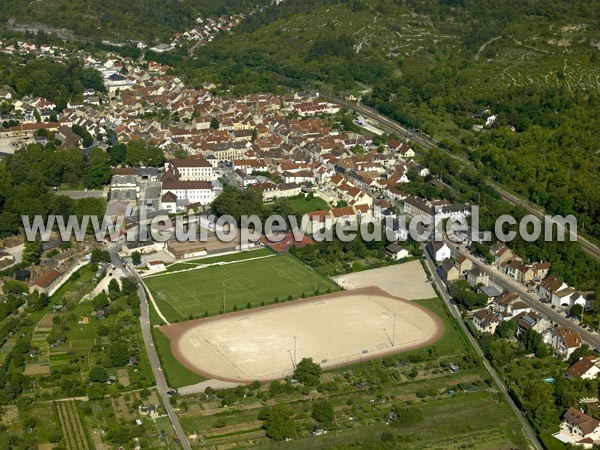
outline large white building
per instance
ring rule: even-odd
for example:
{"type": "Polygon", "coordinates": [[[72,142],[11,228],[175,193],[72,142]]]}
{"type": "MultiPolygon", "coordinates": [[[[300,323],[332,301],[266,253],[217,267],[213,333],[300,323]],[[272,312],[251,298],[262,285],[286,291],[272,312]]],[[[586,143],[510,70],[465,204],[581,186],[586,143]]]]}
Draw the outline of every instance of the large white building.
{"type": "Polygon", "coordinates": [[[216,177],[214,170],[213,165],[205,159],[201,157],[192,157],[194,158],[180,159],[176,159],[168,161],[165,164],[166,172],[171,171],[177,175],[180,181],[214,181],[216,177]]]}
{"type": "Polygon", "coordinates": [[[213,183],[216,179],[213,165],[205,159],[201,157],[194,157],[185,159],[177,159],[169,161],[165,164],[166,171],[161,181],[161,208],[173,213],[180,209],[192,204],[198,204],[204,206],[209,205],[214,200],[216,192],[214,188],[213,183]]]}

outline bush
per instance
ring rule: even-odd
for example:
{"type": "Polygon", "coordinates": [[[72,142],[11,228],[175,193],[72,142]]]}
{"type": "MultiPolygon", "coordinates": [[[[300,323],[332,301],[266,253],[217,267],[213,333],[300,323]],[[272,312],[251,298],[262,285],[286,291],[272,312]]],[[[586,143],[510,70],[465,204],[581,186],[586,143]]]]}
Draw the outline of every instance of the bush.
{"type": "Polygon", "coordinates": [[[218,419],[212,424],[213,428],[222,428],[226,426],[227,424],[225,418],[221,417],[220,418],[216,418],[218,419]]]}

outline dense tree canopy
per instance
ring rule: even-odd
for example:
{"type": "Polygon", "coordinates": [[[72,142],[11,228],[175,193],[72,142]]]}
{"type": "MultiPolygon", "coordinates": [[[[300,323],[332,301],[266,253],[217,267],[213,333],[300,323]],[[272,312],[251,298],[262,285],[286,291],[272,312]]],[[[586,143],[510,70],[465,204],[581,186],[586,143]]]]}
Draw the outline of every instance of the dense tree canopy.
{"type": "Polygon", "coordinates": [[[5,71],[0,71],[0,85],[7,84],[13,87],[18,96],[29,95],[43,97],[55,103],[59,110],[64,109],[70,99],[82,100],[83,89],[90,88],[103,92],[105,88],[102,77],[99,72],[93,69],[83,68],[79,62],[72,61],[64,64],[47,60],[32,60],[23,65],[9,65],[5,71]]]}
{"type": "Polygon", "coordinates": [[[38,144],[32,144],[6,157],[0,167],[0,235],[4,235],[16,233],[21,222],[21,215],[39,215],[45,218],[49,214],[67,216],[73,214],[79,217],[85,214],[103,216],[105,207],[104,200],[96,198],[85,198],[76,200],[52,193],[51,188],[63,183],[72,184],[82,182],[89,187],[98,187],[110,180],[110,171],[105,154],[99,150],[94,150],[89,160],[77,149],[65,149],[49,144],[45,147],[38,144]]]}
{"type": "Polygon", "coordinates": [[[297,365],[294,371],[294,378],[308,386],[317,386],[320,381],[320,377],[322,369],[317,363],[313,362],[312,358],[303,358],[297,365]]]}

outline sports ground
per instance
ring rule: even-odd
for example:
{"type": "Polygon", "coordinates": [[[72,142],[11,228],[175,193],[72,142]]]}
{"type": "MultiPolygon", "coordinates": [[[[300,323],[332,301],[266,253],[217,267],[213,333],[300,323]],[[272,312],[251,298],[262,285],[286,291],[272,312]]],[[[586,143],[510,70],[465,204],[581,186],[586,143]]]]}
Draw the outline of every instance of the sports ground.
{"type": "Polygon", "coordinates": [[[249,261],[235,261],[176,272],[170,272],[145,278],[144,281],[163,315],[170,321],[189,319],[191,315],[196,318],[203,316],[206,312],[211,315],[223,313],[223,305],[226,313],[237,309],[245,309],[249,305],[253,307],[299,298],[303,295],[310,298],[316,292],[333,292],[339,289],[331,280],[315,272],[292,255],[276,255],[249,261]]]}
{"type": "Polygon", "coordinates": [[[435,297],[436,294],[419,260],[405,263],[341,275],[333,278],[336,283],[343,288],[349,290],[370,286],[378,286],[390,294],[410,300],[427,299],[435,297]]]}
{"type": "Polygon", "coordinates": [[[443,323],[434,313],[416,303],[395,297],[376,287],[369,287],[346,292],[340,292],[252,310],[165,326],[159,328],[171,341],[171,348],[176,358],[189,369],[204,376],[221,380],[245,382],[282,378],[291,374],[295,364],[305,357],[310,357],[324,368],[334,367],[426,346],[436,341],[444,332],[443,323]]]}

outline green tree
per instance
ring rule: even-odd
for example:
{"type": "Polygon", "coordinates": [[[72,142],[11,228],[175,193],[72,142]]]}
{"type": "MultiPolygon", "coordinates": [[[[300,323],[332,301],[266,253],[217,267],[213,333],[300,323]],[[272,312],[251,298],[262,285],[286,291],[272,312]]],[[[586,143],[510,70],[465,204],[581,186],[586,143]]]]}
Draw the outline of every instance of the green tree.
{"type": "Polygon", "coordinates": [[[130,431],[127,427],[121,426],[110,427],[107,433],[107,437],[109,441],[113,444],[127,444],[130,440],[130,431]]]}
{"type": "Polygon", "coordinates": [[[37,264],[39,263],[43,248],[41,239],[38,238],[32,241],[25,241],[24,249],[22,257],[23,263],[27,265],[37,264]]]}
{"type": "Polygon", "coordinates": [[[96,295],[92,301],[92,304],[95,310],[98,310],[106,308],[109,304],[109,300],[108,297],[104,291],[103,291],[96,295]]]}
{"type": "Polygon", "coordinates": [[[90,401],[91,400],[100,400],[104,398],[105,392],[105,385],[101,384],[95,384],[90,386],[89,386],[87,390],[87,395],[90,401]]]}
{"type": "Polygon", "coordinates": [[[188,154],[188,153],[185,149],[181,148],[177,148],[173,153],[173,156],[178,159],[183,159],[187,158],[188,154]]]}
{"type": "Polygon", "coordinates": [[[111,259],[110,257],[110,253],[106,250],[101,249],[97,248],[98,249],[93,249],[91,255],[91,262],[94,263],[109,263],[111,259]]]}
{"type": "Polygon", "coordinates": [[[583,344],[572,353],[568,360],[569,365],[574,363],[583,357],[593,355],[593,351],[591,350],[587,344],[583,344]]]}
{"type": "Polygon", "coordinates": [[[513,338],[517,330],[517,323],[513,320],[509,320],[507,321],[502,321],[500,325],[496,329],[496,333],[499,337],[504,338],[513,338]]]}
{"type": "Polygon", "coordinates": [[[121,341],[119,341],[112,344],[108,349],[108,355],[110,363],[114,367],[119,367],[123,366],[129,362],[130,353],[127,344],[121,341]]]}
{"type": "Polygon", "coordinates": [[[263,426],[268,437],[276,441],[281,441],[287,438],[293,439],[297,435],[293,419],[294,413],[290,406],[283,404],[278,404],[270,408],[264,408],[259,413],[259,419],[264,421],[263,426]]]}
{"type": "Polygon", "coordinates": [[[108,287],[109,297],[113,300],[117,298],[120,292],[120,287],[118,281],[114,278],[112,278],[109,283],[108,287]]]}
{"type": "Polygon", "coordinates": [[[320,381],[320,377],[322,370],[318,364],[313,362],[312,358],[303,358],[297,365],[294,371],[294,378],[304,384],[308,386],[317,386],[320,381]]]}
{"type": "Polygon", "coordinates": [[[141,263],[141,255],[139,251],[133,251],[131,255],[132,259],[132,263],[137,266],[138,265],[141,263]]]}
{"type": "Polygon", "coordinates": [[[334,418],[334,409],[332,405],[328,400],[324,399],[320,399],[313,402],[312,407],[312,416],[318,423],[324,424],[333,422],[334,418]]]}
{"type": "Polygon", "coordinates": [[[584,310],[583,306],[578,304],[574,304],[570,309],[569,312],[572,317],[576,317],[581,318],[584,310]]]}
{"type": "Polygon", "coordinates": [[[109,153],[110,161],[111,165],[115,166],[122,163],[126,161],[127,153],[127,145],[120,143],[116,143],[110,148],[109,153]]]}
{"type": "Polygon", "coordinates": [[[91,153],[89,159],[89,166],[85,181],[86,187],[94,189],[95,188],[108,184],[111,178],[112,174],[110,166],[109,156],[102,150],[98,148],[94,148],[91,153]]]}
{"type": "Polygon", "coordinates": [[[96,366],[91,369],[89,373],[89,377],[90,381],[95,382],[103,383],[107,381],[108,379],[108,373],[104,368],[99,366],[96,366]]]}
{"type": "Polygon", "coordinates": [[[135,293],[137,289],[137,282],[135,278],[131,277],[129,277],[121,279],[121,290],[125,295],[129,295],[135,293]]]}
{"type": "Polygon", "coordinates": [[[215,129],[219,129],[220,125],[220,124],[217,118],[213,117],[211,120],[210,124],[210,128],[215,129]]]}

